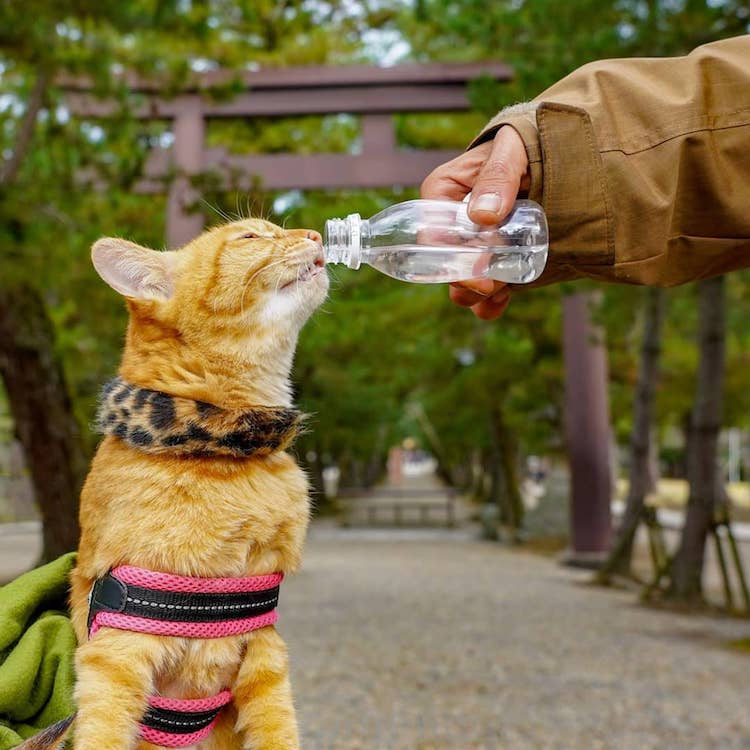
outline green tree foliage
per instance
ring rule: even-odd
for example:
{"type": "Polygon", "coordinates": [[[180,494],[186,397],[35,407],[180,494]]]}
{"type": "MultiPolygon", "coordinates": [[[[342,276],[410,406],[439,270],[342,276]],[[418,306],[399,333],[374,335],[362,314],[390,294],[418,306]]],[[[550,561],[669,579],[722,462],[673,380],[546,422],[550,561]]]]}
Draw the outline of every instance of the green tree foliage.
{"type": "MultiPolygon", "coordinates": [[[[90,422],[97,388],[115,369],[126,319],[121,301],[94,277],[87,252],[95,237],[115,233],[158,248],[164,244],[165,199],[132,192],[149,149],[168,141],[168,123],[143,123],[128,117],[127,71],[159,80],[166,95],[176,92],[193,73],[223,68],[235,72],[263,65],[338,64],[374,61],[389,39],[402,42],[407,57],[416,61],[464,61],[501,58],[516,70],[515,82],[505,86],[481,79],[472,84],[473,113],[396,116],[397,139],[404,148],[461,148],[500,105],[532,96],[580,64],[604,56],[674,53],[716,37],[745,30],[745,3],[534,0],[378,2],[372,3],[224,0],[136,0],[132,2],[33,0],[0,4],[0,143],[7,162],[15,171],[12,189],[0,187],[0,243],[5,277],[31,282],[42,295],[57,333],[56,348],[64,363],[80,424],[90,422]],[[58,74],[93,78],[99,94],[123,103],[122,113],[103,122],[70,117],[58,74]],[[39,111],[24,131],[34,101],[39,111]]],[[[301,404],[313,417],[298,450],[318,469],[327,461],[341,464],[347,482],[372,482],[382,469],[387,446],[418,433],[426,446],[437,436],[444,475],[500,502],[510,482],[489,479],[501,447],[519,464],[524,453],[559,449],[560,373],[558,288],[517,293],[502,323],[483,323],[448,303],[445,290],[397,283],[374,272],[336,270],[329,302],[302,334],[295,374],[301,404]],[[500,440],[499,423],[511,441],[500,440]]],[[[259,185],[251,195],[215,191],[208,180],[203,188],[208,223],[251,211],[289,225],[321,228],[326,218],[356,211],[366,216],[395,201],[416,196],[415,190],[266,194],[259,185]]],[[[356,116],[346,113],[334,117],[220,122],[210,126],[207,144],[242,153],[335,151],[356,152],[360,127],[356,116]]],[[[603,298],[613,320],[613,341],[622,341],[615,414],[620,436],[627,435],[635,343],[629,338],[637,302],[625,293],[603,298]]],[[[673,356],[665,343],[666,377],[682,378],[692,355],[681,327],[673,356]]],[[[205,95],[228,98],[237,88],[232,74],[205,95]]],[[[687,401],[659,408],[671,415],[690,408],[687,401]]],[[[739,358],[744,339],[738,327],[735,345],[739,358]]],[[[676,312],[674,326],[688,325],[676,312]]]]}
{"type": "MultiPolygon", "coordinates": [[[[0,169],[0,245],[3,263],[2,286],[10,291],[21,290],[29,299],[28,309],[39,310],[54,323],[55,339],[40,337],[37,345],[51,348],[34,361],[50,363],[50,372],[62,372],[53,362],[61,357],[67,375],[56,397],[66,415],[50,428],[73,453],[81,430],[90,451],[95,439],[87,431],[99,385],[114,372],[126,322],[122,302],[96,279],[89,260],[89,246],[98,235],[119,234],[156,247],[163,246],[165,201],[132,193],[149,149],[167,137],[166,124],[145,124],[129,117],[128,105],[137,103],[128,90],[129,75],[137,74],[160,82],[164,96],[176,92],[192,74],[221,67],[232,72],[264,64],[299,64],[357,57],[357,32],[368,23],[366,15],[341,3],[254,3],[151,0],[61,3],[61,1],[0,4],[0,149],[4,160],[0,169]],[[83,76],[94,83],[96,95],[123,104],[119,114],[103,121],[75,118],[66,107],[65,80],[83,76]],[[68,386],[72,392],[74,417],[64,394],[68,386]],[[44,305],[31,304],[31,298],[43,300],[44,305]],[[330,19],[336,22],[336,29],[325,26],[330,19]]],[[[38,499],[52,498],[71,470],[77,476],[65,482],[67,496],[80,478],[77,457],[49,472],[45,482],[36,483],[38,499]]],[[[205,96],[231,96],[235,80],[231,74],[205,96]]],[[[43,393],[13,387],[11,400],[39,401],[43,393]]],[[[16,403],[15,416],[45,412],[40,404],[16,403]]],[[[15,425],[25,443],[34,439],[33,425],[15,425]]],[[[75,529],[71,525],[62,542],[64,549],[75,545],[75,529]]],[[[75,518],[75,498],[66,498],[65,517],[75,518]]],[[[305,123],[304,141],[315,140],[316,130],[305,123]]],[[[29,342],[4,342],[5,353],[29,342]]],[[[22,300],[23,294],[2,295],[3,300],[22,300]]],[[[47,331],[47,323],[40,319],[38,329],[47,331]]],[[[11,311],[3,309],[5,319],[12,320],[11,311]]],[[[49,548],[46,556],[61,550],[49,548]]]]}
{"type": "Polygon", "coordinates": [[[475,91],[480,95],[478,105],[493,114],[500,104],[534,96],[579,66],[597,59],[640,55],[657,56],[681,54],[705,42],[747,32],[749,10],[744,0],[619,0],[615,2],[547,0],[502,0],[488,4],[478,0],[416,0],[414,8],[404,12],[397,22],[412,44],[416,58],[450,61],[471,61],[479,59],[500,59],[510,64],[516,73],[512,87],[491,86],[489,81],[477,81],[475,91]]]}
{"type": "MultiPolygon", "coordinates": [[[[513,67],[516,76],[509,87],[480,79],[473,85],[473,101],[477,109],[488,116],[507,104],[533,97],[580,65],[602,58],[683,54],[703,43],[748,31],[750,9],[745,1],[712,2],[705,0],[623,0],[611,3],[582,0],[567,3],[560,0],[509,0],[488,4],[473,0],[417,0],[413,8],[401,15],[396,22],[412,43],[415,58],[454,61],[501,59],[513,67]]],[[[611,361],[611,396],[614,430],[619,443],[625,445],[632,427],[632,398],[637,366],[640,290],[606,285],[596,317],[605,324],[611,361]]],[[[691,407],[697,358],[694,341],[696,327],[695,294],[691,289],[671,290],[663,360],[663,387],[659,390],[658,411],[661,435],[680,428],[691,407]]],[[[735,333],[730,332],[728,388],[737,396],[736,402],[730,397],[730,425],[744,422],[746,397],[738,367],[743,360],[741,312],[733,317],[739,324],[735,333]]],[[[729,290],[730,308],[741,304],[742,295],[729,290]]],[[[739,274],[730,283],[738,291],[744,285],[739,274]]]]}

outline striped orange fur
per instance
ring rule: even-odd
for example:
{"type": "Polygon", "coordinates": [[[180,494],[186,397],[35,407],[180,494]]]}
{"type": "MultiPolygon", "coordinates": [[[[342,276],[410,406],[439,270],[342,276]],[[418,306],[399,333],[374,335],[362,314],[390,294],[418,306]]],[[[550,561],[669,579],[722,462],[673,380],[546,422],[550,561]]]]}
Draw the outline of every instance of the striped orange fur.
{"type": "MultiPolygon", "coordinates": [[[[289,680],[286,646],[273,626],[243,635],[206,640],[159,636],[103,628],[89,641],[86,630],[87,597],[93,581],[114,567],[128,564],[152,570],[199,577],[231,577],[295,571],[300,562],[309,512],[307,478],[286,451],[248,457],[148,454],[109,434],[101,443],[81,495],[81,536],[78,561],[72,576],[71,612],[79,643],[76,655],[78,712],[73,733],[74,750],[131,750],[136,747],[153,747],[138,738],[138,724],[151,694],[180,698],[206,697],[230,687],[234,700],[202,747],[256,750],[294,750],[299,744],[289,680]]],[[[318,233],[302,230],[285,230],[264,220],[248,219],[213,228],[176,252],[157,252],[117,239],[99,240],[92,249],[94,264],[104,280],[124,296],[131,314],[119,376],[135,385],[233,410],[257,407],[291,407],[290,369],[299,330],[326,295],[328,285],[318,233]]]]}

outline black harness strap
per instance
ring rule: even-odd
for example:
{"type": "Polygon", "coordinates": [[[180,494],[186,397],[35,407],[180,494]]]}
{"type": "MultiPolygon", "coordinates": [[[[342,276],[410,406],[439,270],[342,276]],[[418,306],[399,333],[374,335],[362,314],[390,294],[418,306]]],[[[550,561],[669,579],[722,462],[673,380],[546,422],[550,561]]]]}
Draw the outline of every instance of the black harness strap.
{"type": "Polygon", "coordinates": [[[224,706],[209,710],[194,712],[178,711],[150,706],[140,723],[144,726],[164,732],[175,734],[190,734],[208,726],[219,714],[223,710],[224,706]]]}
{"type": "Polygon", "coordinates": [[[89,630],[97,612],[101,611],[119,613],[168,622],[190,622],[203,623],[242,619],[271,612],[278,604],[279,586],[259,591],[238,593],[193,593],[171,592],[127,584],[109,573],[95,582],[90,596],[88,624],[89,630]]]}

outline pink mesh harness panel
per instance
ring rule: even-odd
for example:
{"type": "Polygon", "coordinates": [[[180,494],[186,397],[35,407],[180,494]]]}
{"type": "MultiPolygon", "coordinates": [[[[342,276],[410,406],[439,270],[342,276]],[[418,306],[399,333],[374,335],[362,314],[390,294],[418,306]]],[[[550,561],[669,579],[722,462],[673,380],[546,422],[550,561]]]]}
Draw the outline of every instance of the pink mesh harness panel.
{"type": "MultiPolygon", "coordinates": [[[[93,637],[103,627],[168,636],[196,638],[214,638],[244,633],[274,624],[277,619],[278,590],[284,574],[279,573],[237,578],[202,578],[182,576],[146,570],[132,566],[119,566],[96,582],[90,595],[89,638],[93,637]]],[[[149,700],[149,707],[141,722],[141,737],[154,744],[172,748],[189,746],[205,738],[214,727],[222,710],[231,700],[230,690],[224,690],[216,696],[209,698],[181,699],[152,696],[149,700]]]]}

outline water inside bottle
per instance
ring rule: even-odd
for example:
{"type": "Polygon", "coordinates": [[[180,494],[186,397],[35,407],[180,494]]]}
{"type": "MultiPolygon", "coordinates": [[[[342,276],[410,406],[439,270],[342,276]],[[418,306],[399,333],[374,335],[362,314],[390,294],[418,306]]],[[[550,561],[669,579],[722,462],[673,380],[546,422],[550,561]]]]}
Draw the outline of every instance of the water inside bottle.
{"type": "Polygon", "coordinates": [[[368,263],[392,278],[417,283],[446,283],[484,277],[508,283],[527,283],[537,278],[544,268],[547,254],[547,245],[526,245],[522,247],[495,248],[492,252],[482,248],[464,246],[456,247],[404,244],[406,245],[374,247],[368,251],[368,263]]]}

